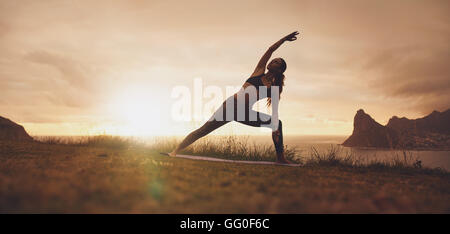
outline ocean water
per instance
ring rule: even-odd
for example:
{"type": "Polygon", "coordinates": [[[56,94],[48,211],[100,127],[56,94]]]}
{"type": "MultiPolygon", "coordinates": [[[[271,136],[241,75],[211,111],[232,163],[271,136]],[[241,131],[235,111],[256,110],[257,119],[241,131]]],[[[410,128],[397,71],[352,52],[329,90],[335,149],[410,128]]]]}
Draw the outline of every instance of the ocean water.
{"type": "MultiPolygon", "coordinates": [[[[320,152],[325,152],[332,147],[337,147],[341,151],[340,156],[344,157],[349,154],[352,154],[356,156],[363,162],[369,162],[373,160],[377,160],[381,161],[385,160],[389,160],[393,158],[398,158],[403,159],[404,155],[413,160],[421,160],[422,166],[432,168],[441,168],[450,171],[450,151],[423,151],[411,150],[405,151],[399,150],[377,149],[354,148],[341,146],[340,144],[349,136],[284,136],[284,144],[290,147],[295,147],[299,150],[302,157],[310,157],[314,148],[320,152]]],[[[249,136],[248,140],[253,142],[265,144],[272,144],[271,136],[249,136]]]]}

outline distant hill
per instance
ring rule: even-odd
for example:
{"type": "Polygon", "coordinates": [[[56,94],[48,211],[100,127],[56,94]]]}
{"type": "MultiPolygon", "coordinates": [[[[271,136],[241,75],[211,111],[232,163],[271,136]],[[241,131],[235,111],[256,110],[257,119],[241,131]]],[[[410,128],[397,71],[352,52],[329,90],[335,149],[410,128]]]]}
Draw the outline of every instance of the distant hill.
{"type": "Polygon", "coordinates": [[[430,114],[422,118],[415,119],[399,118],[395,116],[391,118],[386,126],[384,126],[378,123],[361,109],[357,111],[354,120],[354,127],[352,135],[341,145],[352,147],[372,147],[398,149],[441,149],[450,150],[450,109],[443,112],[434,111],[430,114]]]}
{"type": "Polygon", "coordinates": [[[23,126],[19,125],[12,121],[6,118],[0,116],[0,140],[17,141],[33,141],[33,138],[30,136],[28,134],[23,127],[23,126]]]}

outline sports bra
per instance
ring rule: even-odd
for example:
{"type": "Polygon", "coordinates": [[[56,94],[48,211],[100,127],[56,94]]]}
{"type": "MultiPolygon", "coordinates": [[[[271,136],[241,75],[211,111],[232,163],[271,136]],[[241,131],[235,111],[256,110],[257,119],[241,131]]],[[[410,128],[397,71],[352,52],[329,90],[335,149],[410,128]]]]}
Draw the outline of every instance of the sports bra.
{"type": "Polygon", "coordinates": [[[246,81],[247,82],[253,85],[257,89],[259,90],[259,87],[262,86],[266,87],[267,89],[267,96],[270,97],[271,95],[271,90],[270,86],[268,89],[266,85],[264,85],[261,78],[264,74],[261,74],[261,75],[248,78],[246,81]]]}
{"type": "Polygon", "coordinates": [[[261,77],[265,74],[261,74],[261,75],[248,78],[246,81],[247,82],[258,88],[258,86],[266,86],[263,83],[261,77]]]}

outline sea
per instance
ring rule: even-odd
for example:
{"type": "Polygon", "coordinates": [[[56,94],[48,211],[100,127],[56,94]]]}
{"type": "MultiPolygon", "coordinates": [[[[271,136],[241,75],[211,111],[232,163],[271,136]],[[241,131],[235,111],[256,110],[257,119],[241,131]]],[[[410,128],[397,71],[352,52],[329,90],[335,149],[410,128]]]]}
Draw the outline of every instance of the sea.
{"type": "MultiPolygon", "coordinates": [[[[383,149],[363,148],[345,147],[341,145],[349,136],[284,136],[284,144],[290,147],[295,147],[299,152],[301,157],[308,158],[316,151],[324,154],[333,148],[340,153],[336,154],[340,157],[345,157],[349,155],[356,157],[363,163],[369,163],[375,161],[392,161],[393,159],[404,160],[409,160],[413,162],[420,160],[423,167],[444,169],[450,172],[450,151],[434,150],[397,150],[383,149]]],[[[271,136],[250,136],[247,138],[255,143],[266,144],[271,144],[271,136]]]]}

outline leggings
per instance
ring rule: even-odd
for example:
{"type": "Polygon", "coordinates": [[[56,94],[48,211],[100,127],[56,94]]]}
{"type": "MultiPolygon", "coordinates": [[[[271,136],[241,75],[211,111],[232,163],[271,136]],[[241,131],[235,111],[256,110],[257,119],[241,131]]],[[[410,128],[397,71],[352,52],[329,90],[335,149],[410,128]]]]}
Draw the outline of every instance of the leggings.
{"type": "MultiPolygon", "coordinates": [[[[284,152],[283,140],[282,127],[282,123],[280,119],[278,122],[276,130],[274,126],[271,122],[271,116],[264,113],[255,111],[249,108],[248,101],[245,110],[245,116],[244,120],[240,120],[243,118],[237,118],[237,105],[234,105],[234,116],[233,120],[227,120],[225,115],[227,107],[226,108],[227,100],[222,105],[206,123],[199,128],[192,132],[182,141],[178,147],[179,150],[183,149],[193,143],[200,138],[205,136],[213,131],[218,128],[232,121],[235,121],[249,126],[256,127],[267,127],[272,128],[272,138],[277,154],[280,154],[284,152]],[[251,115],[257,116],[256,120],[250,118],[251,115]],[[217,118],[221,116],[222,114],[224,118],[217,118]],[[261,116],[263,120],[261,120],[261,116]]],[[[232,98],[233,96],[229,97],[232,98]]]]}

